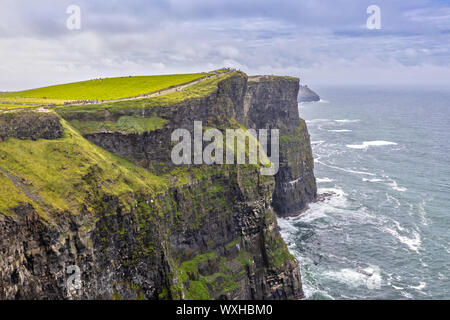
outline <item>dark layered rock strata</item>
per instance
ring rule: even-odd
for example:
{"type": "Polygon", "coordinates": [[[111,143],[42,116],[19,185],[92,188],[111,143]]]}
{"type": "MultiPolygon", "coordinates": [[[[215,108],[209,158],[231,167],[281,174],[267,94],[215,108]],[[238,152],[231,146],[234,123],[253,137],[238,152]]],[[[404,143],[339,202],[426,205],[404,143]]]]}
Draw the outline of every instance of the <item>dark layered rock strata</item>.
{"type": "Polygon", "coordinates": [[[34,140],[41,139],[57,139],[62,137],[63,129],[58,117],[53,113],[43,112],[24,111],[20,112],[16,112],[0,113],[0,141],[2,141],[9,137],[34,140]]]}

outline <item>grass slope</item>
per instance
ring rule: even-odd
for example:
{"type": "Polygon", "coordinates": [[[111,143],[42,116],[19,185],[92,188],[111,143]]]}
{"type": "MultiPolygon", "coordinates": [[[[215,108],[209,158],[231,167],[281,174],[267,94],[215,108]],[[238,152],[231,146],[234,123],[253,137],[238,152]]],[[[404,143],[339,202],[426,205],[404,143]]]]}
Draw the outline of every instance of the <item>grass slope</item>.
{"type": "Polygon", "coordinates": [[[127,134],[132,133],[136,133],[141,134],[145,132],[153,131],[162,128],[167,121],[167,120],[157,117],[144,118],[140,117],[132,116],[121,116],[116,122],[110,121],[83,121],[75,120],[70,123],[73,127],[80,131],[83,135],[97,133],[105,131],[114,132],[119,132],[127,134]]]}
{"type": "MultiPolygon", "coordinates": [[[[63,105],[66,100],[54,99],[31,98],[11,97],[12,93],[10,94],[0,94],[0,105],[2,105],[2,102],[13,103],[17,104],[38,105],[46,105],[50,104],[59,105],[63,105]]],[[[20,107],[24,107],[23,105],[20,107]]]]}
{"type": "Polygon", "coordinates": [[[34,105],[24,105],[6,104],[2,104],[0,101],[0,110],[6,110],[19,109],[29,107],[34,107],[34,105]]]}
{"type": "MultiPolygon", "coordinates": [[[[167,191],[169,187],[187,184],[192,175],[200,179],[214,174],[221,167],[179,168],[165,172],[153,172],[138,166],[128,160],[107,151],[93,144],[84,138],[70,125],[66,121],[61,120],[65,131],[62,139],[52,140],[39,139],[35,141],[10,138],[0,143],[0,214],[14,216],[13,208],[21,204],[31,204],[43,218],[51,221],[54,214],[64,212],[77,214],[84,208],[95,214],[95,208],[91,207],[93,201],[100,193],[117,195],[125,208],[135,204],[134,194],[140,193],[156,195],[167,191]]],[[[155,119],[149,118],[149,122],[139,123],[140,119],[131,119],[134,131],[138,125],[150,127],[161,126],[165,120],[159,118],[155,119]]],[[[126,122],[131,120],[126,118],[122,125],[127,126],[126,122]]]]}
{"type": "Polygon", "coordinates": [[[205,77],[208,73],[197,73],[193,74],[184,74],[168,75],[146,76],[107,78],[65,84],[46,87],[23,91],[4,93],[0,94],[0,102],[51,104],[60,104],[65,101],[76,100],[107,100],[125,98],[158,91],[166,88],[183,84],[205,77]]]}
{"type": "Polygon", "coordinates": [[[11,180],[2,172],[0,172],[0,214],[2,213],[6,215],[13,215],[14,213],[11,209],[18,206],[21,204],[29,203],[35,205],[34,201],[27,196],[24,192],[15,186],[11,180]]]}
{"type": "Polygon", "coordinates": [[[135,165],[129,161],[96,146],[85,139],[64,121],[62,121],[65,131],[64,138],[56,140],[39,140],[35,141],[10,138],[0,144],[0,213],[11,214],[10,209],[20,203],[34,203],[49,216],[55,211],[61,211],[78,212],[83,205],[91,204],[87,199],[95,196],[101,188],[124,199],[124,203],[132,203],[132,200],[123,198],[132,193],[141,190],[148,192],[157,192],[166,185],[165,179],[157,176],[148,171],[135,165]],[[7,172],[21,182],[21,186],[15,186],[1,171],[7,172]],[[36,197],[32,202],[26,194],[32,194],[36,197]]]}
{"type": "Polygon", "coordinates": [[[99,119],[104,119],[104,111],[106,110],[112,114],[124,110],[134,110],[139,113],[138,111],[143,109],[155,107],[172,106],[185,100],[201,98],[208,96],[218,89],[218,83],[233,76],[245,76],[239,72],[233,72],[221,76],[212,78],[188,87],[183,90],[155,97],[138,99],[126,101],[110,102],[92,105],[62,106],[55,109],[56,112],[66,118],[75,119],[87,114],[91,114],[90,118],[93,118],[92,114],[98,113],[99,119]]]}

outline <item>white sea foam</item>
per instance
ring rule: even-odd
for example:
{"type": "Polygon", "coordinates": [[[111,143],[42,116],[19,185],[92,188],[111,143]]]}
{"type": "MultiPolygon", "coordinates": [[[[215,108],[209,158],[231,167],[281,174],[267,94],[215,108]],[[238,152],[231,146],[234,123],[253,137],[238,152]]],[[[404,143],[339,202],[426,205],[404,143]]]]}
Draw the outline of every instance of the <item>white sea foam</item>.
{"type": "Polygon", "coordinates": [[[362,178],[362,181],[365,182],[370,182],[375,183],[384,182],[390,187],[394,190],[401,192],[404,192],[408,190],[406,187],[399,186],[396,180],[393,179],[388,176],[383,175],[383,178],[385,179],[376,178],[370,179],[366,178],[362,178]]]}
{"type": "Polygon", "coordinates": [[[405,288],[401,287],[398,287],[394,285],[390,285],[396,290],[402,290],[405,288]]]}
{"type": "MultiPolygon", "coordinates": [[[[301,266],[305,266],[310,265],[314,263],[308,256],[302,256],[300,252],[297,249],[295,239],[296,241],[298,231],[297,227],[294,225],[295,221],[291,218],[278,218],[278,224],[280,227],[280,232],[290,251],[300,262],[301,266]]],[[[329,299],[333,299],[334,298],[324,291],[319,289],[314,286],[314,281],[311,282],[304,278],[303,281],[303,289],[306,299],[312,298],[314,295],[318,294],[325,297],[329,299]]]]}
{"type": "Polygon", "coordinates": [[[335,122],[340,123],[355,123],[360,121],[360,119],[356,119],[352,120],[348,119],[344,119],[340,120],[334,120],[335,122]]]}
{"type": "Polygon", "coordinates": [[[366,149],[372,146],[382,146],[393,145],[397,145],[397,143],[388,141],[376,140],[378,141],[365,141],[361,144],[346,145],[346,147],[354,149],[366,149]]]}
{"type": "Polygon", "coordinates": [[[356,287],[365,286],[369,289],[380,289],[382,282],[381,271],[378,266],[371,266],[365,269],[357,270],[347,268],[341,269],[338,271],[329,271],[324,274],[334,280],[348,285],[352,287],[356,287]]]}
{"type": "Polygon", "coordinates": [[[292,218],[294,220],[299,220],[306,223],[309,223],[315,220],[323,218],[327,218],[329,210],[327,210],[326,206],[318,207],[313,204],[312,204],[309,209],[300,215],[300,216],[292,218]]]}
{"type": "Polygon", "coordinates": [[[334,199],[346,199],[347,194],[342,190],[342,189],[334,187],[336,188],[318,188],[318,194],[329,193],[333,195],[334,196],[330,197],[328,201],[332,201],[334,199]]]}
{"type": "Polygon", "coordinates": [[[383,179],[375,178],[372,179],[362,178],[362,181],[365,182],[375,182],[373,183],[377,182],[381,182],[385,181],[383,179]]]}
{"type": "MultiPolygon", "coordinates": [[[[309,208],[298,217],[284,218],[279,218],[278,222],[281,229],[281,234],[292,253],[301,261],[301,266],[307,266],[315,262],[303,255],[298,249],[296,243],[299,231],[296,225],[299,221],[307,224],[313,222],[317,226],[323,223],[317,219],[331,219],[342,216],[349,214],[349,203],[346,192],[338,187],[333,188],[318,188],[318,194],[331,194],[330,196],[326,196],[323,200],[315,203],[311,203],[309,208]]],[[[351,287],[366,287],[369,289],[379,289],[383,282],[379,266],[370,265],[365,268],[346,268],[335,271],[322,271],[317,276],[321,278],[325,277],[345,284],[351,287]]],[[[304,289],[306,298],[313,298],[317,295],[332,299],[328,293],[316,287],[314,279],[305,280],[304,281],[304,289]]],[[[359,215],[359,211],[351,215],[355,218],[354,214],[359,215]]],[[[364,221],[368,220],[364,212],[364,221]]],[[[348,260],[349,265],[352,265],[352,261],[348,260]]],[[[308,277],[314,277],[310,273],[308,277]]],[[[323,222],[327,225],[330,222],[323,222]]],[[[340,257],[346,259],[346,257],[340,257]]]]}
{"type": "Polygon", "coordinates": [[[311,145],[320,145],[326,142],[322,140],[318,140],[320,141],[311,141],[311,145]]]}
{"type": "Polygon", "coordinates": [[[292,224],[290,220],[285,218],[278,218],[278,225],[280,226],[281,230],[281,234],[285,241],[287,242],[292,239],[292,234],[296,232],[297,231],[296,227],[292,224]]]}
{"type": "Polygon", "coordinates": [[[426,268],[428,267],[428,264],[423,261],[421,257],[420,259],[419,259],[423,267],[426,268]]]}
{"type": "Polygon", "coordinates": [[[317,102],[326,104],[330,103],[330,101],[321,99],[317,102]]]}
{"type": "Polygon", "coordinates": [[[311,124],[321,122],[328,122],[333,120],[327,119],[310,119],[312,120],[308,120],[304,121],[308,124],[311,124]]]}
{"type": "MultiPolygon", "coordinates": [[[[305,257],[298,249],[296,243],[299,231],[296,225],[299,221],[305,223],[309,223],[317,219],[326,218],[330,217],[330,213],[335,213],[343,210],[341,208],[346,206],[347,199],[346,194],[342,189],[336,188],[319,188],[318,191],[319,194],[327,193],[331,195],[323,200],[315,203],[311,203],[309,208],[303,213],[300,216],[287,218],[278,218],[278,223],[280,227],[282,236],[289,248],[289,249],[300,262],[302,267],[308,266],[315,262],[306,255],[305,257]]],[[[313,299],[317,296],[328,299],[335,299],[327,292],[319,288],[315,285],[316,282],[314,278],[318,276],[322,277],[322,275],[309,274],[308,278],[312,277],[312,279],[303,278],[303,290],[307,299],[313,299]]],[[[332,179],[324,178],[330,180],[332,179]]]]}
{"type": "Polygon", "coordinates": [[[342,209],[348,206],[347,194],[343,190],[339,188],[318,188],[318,194],[330,194],[330,196],[321,201],[315,203],[311,203],[309,208],[302,214],[296,217],[290,218],[293,220],[299,220],[303,222],[308,223],[318,219],[324,218],[328,217],[330,213],[342,211],[342,209]]]}
{"type": "Polygon", "coordinates": [[[282,230],[283,238],[288,237],[292,233],[297,229],[290,223],[296,221],[301,221],[307,223],[311,222],[318,219],[328,217],[330,212],[335,212],[340,211],[347,206],[347,195],[342,189],[336,188],[318,188],[318,194],[330,194],[330,196],[321,201],[315,203],[311,203],[309,207],[305,212],[300,215],[295,217],[291,217],[283,219],[279,219],[279,224],[282,230]]]}
{"type": "Polygon", "coordinates": [[[418,205],[418,209],[419,215],[422,225],[427,226],[428,226],[428,220],[426,216],[427,214],[425,209],[425,205],[426,203],[423,199],[422,202],[418,205]]]}
{"type": "Polygon", "coordinates": [[[336,180],[328,178],[324,177],[326,178],[316,178],[316,182],[318,183],[322,183],[333,182],[336,180]]]}
{"type": "Polygon", "coordinates": [[[406,187],[402,187],[398,185],[398,183],[394,180],[392,180],[392,182],[388,184],[392,189],[400,192],[404,192],[408,190],[406,187]]]}
{"type": "Polygon", "coordinates": [[[330,132],[342,133],[345,132],[352,132],[352,130],[346,129],[338,129],[334,130],[327,130],[330,132]]]}
{"type": "Polygon", "coordinates": [[[392,196],[388,193],[386,193],[386,197],[388,201],[393,202],[395,203],[397,208],[401,206],[401,205],[400,201],[396,198],[392,196]]]}
{"type": "MultiPolygon", "coordinates": [[[[421,246],[421,237],[419,233],[415,230],[414,229],[411,233],[411,237],[409,237],[402,235],[396,230],[389,228],[385,227],[384,230],[400,241],[402,243],[409,247],[412,251],[414,251],[418,253],[420,251],[418,251],[421,246]]],[[[397,222],[397,228],[401,231],[405,231],[405,229],[401,227],[400,227],[397,222]]]]}
{"type": "Polygon", "coordinates": [[[426,283],[424,282],[420,282],[419,285],[415,286],[409,286],[410,288],[420,291],[426,287],[426,283]]]}
{"type": "Polygon", "coordinates": [[[406,298],[408,299],[412,299],[413,297],[410,293],[403,291],[399,292],[406,298]]]}
{"type": "Polygon", "coordinates": [[[373,176],[375,176],[375,174],[367,172],[359,171],[357,171],[349,169],[342,168],[335,166],[327,164],[323,162],[317,160],[316,162],[328,167],[331,168],[342,171],[350,173],[366,175],[373,176]]]}

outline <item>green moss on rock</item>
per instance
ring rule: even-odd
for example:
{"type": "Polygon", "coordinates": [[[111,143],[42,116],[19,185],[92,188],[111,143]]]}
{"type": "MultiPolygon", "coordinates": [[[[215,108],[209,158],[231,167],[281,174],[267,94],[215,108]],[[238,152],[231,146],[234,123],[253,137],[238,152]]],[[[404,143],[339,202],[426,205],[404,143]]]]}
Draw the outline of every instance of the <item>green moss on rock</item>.
{"type": "Polygon", "coordinates": [[[71,125],[78,130],[79,130],[82,135],[89,134],[104,132],[119,132],[125,134],[131,134],[129,133],[140,134],[152,131],[163,128],[163,127],[167,120],[157,117],[152,117],[146,118],[135,116],[122,116],[116,121],[85,121],[75,120],[71,121],[71,125]]]}

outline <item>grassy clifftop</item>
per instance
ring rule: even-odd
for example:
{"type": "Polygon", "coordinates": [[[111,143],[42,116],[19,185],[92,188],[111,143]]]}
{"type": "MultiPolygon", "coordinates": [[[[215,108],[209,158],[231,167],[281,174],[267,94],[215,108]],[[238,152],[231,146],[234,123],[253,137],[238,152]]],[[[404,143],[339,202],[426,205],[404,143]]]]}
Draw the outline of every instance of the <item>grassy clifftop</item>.
{"type": "Polygon", "coordinates": [[[99,104],[82,106],[65,106],[57,107],[56,111],[65,118],[77,118],[76,114],[91,114],[100,112],[103,116],[106,109],[109,113],[120,112],[124,110],[141,110],[147,108],[155,107],[170,106],[191,99],[196,99],[206,97],[218,89],[218,83],[228,78],[236,76],[245,76],[239,72],[232,72],[218,77],[215,77],[185,88],[179,91],[175,91],[167,94],[146,98],[113,102],[108,102],[99,104]]]}
{"type": "Polygon", "coordinates": [[[193,74],[159,75],[151,76],[118,77],[114,78],[97,79],[66,84],[57,85],[23,91],[4,93],[0,93],[0,105],[2,102],[31,104],[62,104],[67,101],[80,100],[110,100],[136,96],[149,93],[156,92],[163,89],[191,82],[207,76],[209,73],[195,73],[193,74]]]}

